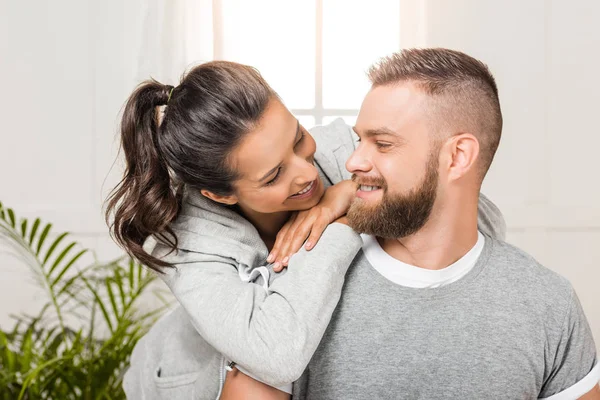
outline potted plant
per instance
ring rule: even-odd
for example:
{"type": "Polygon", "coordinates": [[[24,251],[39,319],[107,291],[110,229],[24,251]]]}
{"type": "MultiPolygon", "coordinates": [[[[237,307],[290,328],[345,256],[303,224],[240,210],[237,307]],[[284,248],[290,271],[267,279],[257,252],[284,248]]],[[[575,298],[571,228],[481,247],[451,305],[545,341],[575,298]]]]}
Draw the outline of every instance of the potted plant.
{"type": "Polygon", "coordinates": [[[168,305],[160,290],[152,285],[155,275],[130,258],[124,257],[105,263],[95,261],[82,265],[92,252],[71,239],[68,233],[53,234],[52,224],[44,223],[38,218],[32,222],[25,218],[17,219],[13,210],[0,204],[0,244],[30,268],[35,279],[45,292],[47,300],[39,312],[33,316],[23,314],[15,316],[15,326],[8,330],[0,329],[0,400],[35,399],[123,399],[122,378],[128,364],[130,355],[136,343],[147,331],[168,305]],[[142,313],[138,306],[142,297],[147,300],[149,294],[161,300],[160,306],[142,313]]]}

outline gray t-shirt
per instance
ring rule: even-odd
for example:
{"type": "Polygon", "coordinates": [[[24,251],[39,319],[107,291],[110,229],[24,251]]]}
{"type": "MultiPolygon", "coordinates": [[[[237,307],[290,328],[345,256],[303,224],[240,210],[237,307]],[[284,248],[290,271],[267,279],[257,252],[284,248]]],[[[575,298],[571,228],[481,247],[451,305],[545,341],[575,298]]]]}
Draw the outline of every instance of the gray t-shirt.
{"type": "Polygon", "coordinates": [[[482,252],[474,268],[458,281],[439,288],[417,289],[398,285],[381,276],[360,252],[349,269],[341,299],[323,339],[301,379],[294,384],[294,399],[534,399],[559,393],[583,379],[595,366],[596,352],[591,332],[575,292],[567,280],[542,266],[522,251],[501,241],[486,237],[482,252]]]}

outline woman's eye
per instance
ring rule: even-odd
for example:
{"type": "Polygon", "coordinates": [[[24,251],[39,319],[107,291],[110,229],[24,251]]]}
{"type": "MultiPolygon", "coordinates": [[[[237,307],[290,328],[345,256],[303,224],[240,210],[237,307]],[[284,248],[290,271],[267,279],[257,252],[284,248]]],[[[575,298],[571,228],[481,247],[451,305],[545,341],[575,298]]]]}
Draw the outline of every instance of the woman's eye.
{"type": "Polygon", "coordinates": [[[270,186],[274,184],[278,179],[280,175],[281,169],[282,168],[279,168],[274,178],[266,183],[265,185],[268,186],[270,186]]]}

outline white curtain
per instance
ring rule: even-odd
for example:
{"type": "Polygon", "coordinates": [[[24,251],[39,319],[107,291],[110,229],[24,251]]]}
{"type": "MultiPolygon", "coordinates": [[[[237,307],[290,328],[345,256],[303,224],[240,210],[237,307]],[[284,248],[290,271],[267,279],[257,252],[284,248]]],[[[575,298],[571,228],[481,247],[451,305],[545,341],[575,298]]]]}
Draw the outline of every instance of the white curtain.
{"type": "Polygon", "coordinates": [[[209,0],[147,0],[143,27],[141,48],[139,53],[137,77],[139,81],[152,77],[163,83],[175,85],[179,82],[182,72],[199,63],[215,59],[215,28],[219,25],[214,21],[218,16],[218,6],[217,1],[209,0]]]}

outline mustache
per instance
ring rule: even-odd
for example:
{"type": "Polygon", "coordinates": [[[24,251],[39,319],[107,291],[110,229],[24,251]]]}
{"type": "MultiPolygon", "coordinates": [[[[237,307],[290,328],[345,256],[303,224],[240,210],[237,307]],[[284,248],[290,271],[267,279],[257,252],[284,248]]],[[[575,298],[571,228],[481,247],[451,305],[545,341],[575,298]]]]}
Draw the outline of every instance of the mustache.
{"type": "Polygon", "coordinates": [[[353,174],[351,178],[352,181],[358,185],[372,186],[376,186],[384,188],[386,187],[386,182],[383,178],[379,177],[358,177],[357,175],[353,174]]]}

